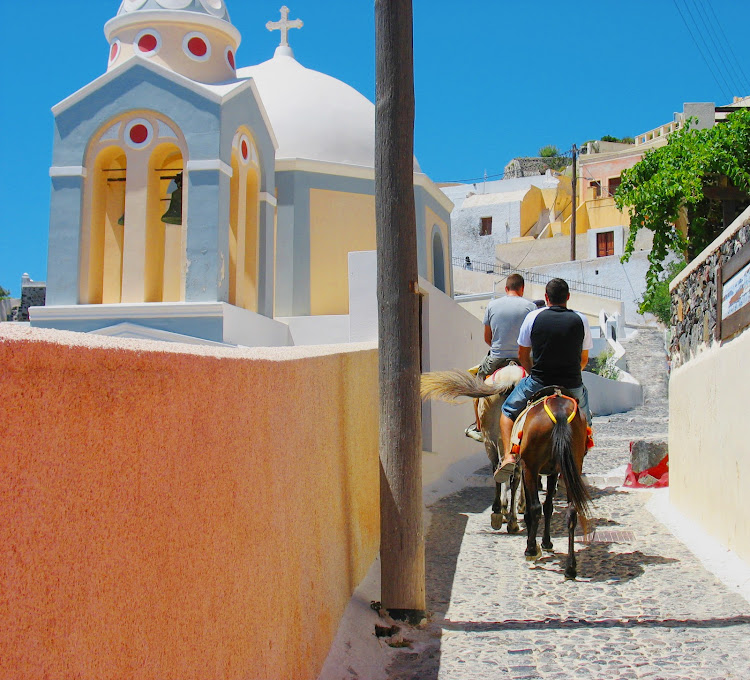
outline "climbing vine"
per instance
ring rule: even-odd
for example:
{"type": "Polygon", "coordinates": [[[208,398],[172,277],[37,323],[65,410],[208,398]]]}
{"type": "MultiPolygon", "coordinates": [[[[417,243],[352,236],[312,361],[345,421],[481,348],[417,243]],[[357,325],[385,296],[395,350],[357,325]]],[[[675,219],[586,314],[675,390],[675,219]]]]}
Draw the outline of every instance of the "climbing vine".
{"type": "Polygon", "coordinates": [[[713,189],[730,189],[740,196],[738,207],[746,207],[750,201],[750,110],[742,109],[728,116],[727,121],[705,130],[691,130],[690,121],[681,129],[671,134],[667,145],[647,153],[640,162],[622,173],[622,182],[614,198],[619,210],[630,210],[630,232],[622,261],[627,261],[634,251],[637,232],[644,228],[654,232],[653,247],[648,257],[650,264],[647,274],[647,298],[665,277],[662,273],[671,254],[676,254],[681,259],[686,253],[691,260],[723,230],[721,201],[711,199],[713,189]],[[687,217],[687,236],[683,235],[675,226],[681,216],[687,217]]]}

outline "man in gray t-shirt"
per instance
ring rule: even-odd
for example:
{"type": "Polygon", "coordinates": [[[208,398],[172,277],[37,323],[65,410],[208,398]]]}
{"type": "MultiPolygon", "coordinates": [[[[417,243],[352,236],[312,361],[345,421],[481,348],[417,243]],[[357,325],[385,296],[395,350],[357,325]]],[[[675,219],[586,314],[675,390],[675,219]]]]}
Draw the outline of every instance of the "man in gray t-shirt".
{"type": "MultiPolygon", "coordinates": [[[[484,318],[484,335],[486,343],[490,346],[490,350],[478,370],[477,376],[482,380],[507,364],[509,360],[518,360],[518,346],[517,341],[520,328],[527,314],[537,308],[535,304],[523,298],[525,282],[521,274],[511,274],[506,281],[506,296],[492,301],[488,305],[484,318]]],[[[465,430],[466,435],[479,441],[484,439],[479,431],[478,400],[475,400],[475,409],[476,423],[465,430]]]]}

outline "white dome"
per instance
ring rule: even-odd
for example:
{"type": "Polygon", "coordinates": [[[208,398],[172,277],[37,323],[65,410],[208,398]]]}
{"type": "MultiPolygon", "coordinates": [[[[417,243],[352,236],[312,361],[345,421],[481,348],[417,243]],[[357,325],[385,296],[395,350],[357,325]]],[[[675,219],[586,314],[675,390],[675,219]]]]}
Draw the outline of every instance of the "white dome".
{"type": "MultiPolygon", "coordinates": [[[[375,107],[369,100],[349,85],[328,75],[306,68],[300,64],[283,48],[279,48],[274,58],[258,65],[240,69],[237,77],[254,79],[278,142],[277,159],[304,159],[374,168],[375,107]]],[[[415,159],[415,171],[420,171],[415,159]]]]}

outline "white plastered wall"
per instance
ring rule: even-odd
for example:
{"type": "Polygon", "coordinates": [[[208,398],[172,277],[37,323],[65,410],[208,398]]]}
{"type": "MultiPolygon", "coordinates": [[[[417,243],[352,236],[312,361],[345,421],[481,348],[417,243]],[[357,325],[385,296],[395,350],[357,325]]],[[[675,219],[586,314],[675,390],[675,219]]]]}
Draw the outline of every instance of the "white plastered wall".
{"type": "MultiPolygon", "coordinates": [[[[434,401],[425,403],[423,410],[423,478],[426,499],[434,498],[431,490],[448,488],[451,482],[476,470],[487,461],[484,446],[466,437],[463,431],[474,418],[473,404],[468,398],[464,404],[451,404],[434,401]]],[[[423,300],[422,357],[423,371],[435,371],[455,368],[465,370],[479,363],[487,353],[488,348],[484,341],[484,329],[481,321],[465,310],[450,297],[420,276],[419,285],[423,300]]],[[[352,343],[377,339],[376,252],[350,253],[350,336],[352,343]]]]}
{"type": "Polygon", "coordinates": [[[669,439],[670,463],[670,501],[684,514],[694,520],[750,564],[750,515],[747,511],[747,494],[750,487],[750,446],[745,424],[747,417],[747,386],[750,376],[747,359],[750,354],[750,329],[722,346],[715,345],[673,372],[670,379],[669,396],[670,416],[669,439]]]}

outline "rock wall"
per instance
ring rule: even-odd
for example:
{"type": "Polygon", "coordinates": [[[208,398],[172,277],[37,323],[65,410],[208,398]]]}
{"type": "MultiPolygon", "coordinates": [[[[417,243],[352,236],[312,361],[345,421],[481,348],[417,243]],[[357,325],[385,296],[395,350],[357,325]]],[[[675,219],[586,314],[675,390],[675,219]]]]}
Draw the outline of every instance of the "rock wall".
{"type": "Polygon", "coordinates": [[[742,246],[750,240],[750,211],[745,211],[735,224],[735,229],[721,244],[715,244],[713,252],[709,251],[696,258],[701,263],[691,269],[687,275],[681,278],[672,290],[672,313],[671,324],[673,332],[669,350],[671,356],[673,368],[684,364],[710,346],[716,338],[718,281],[717,276],[720,264],[724,264],[739,251],[742,246]]]}

